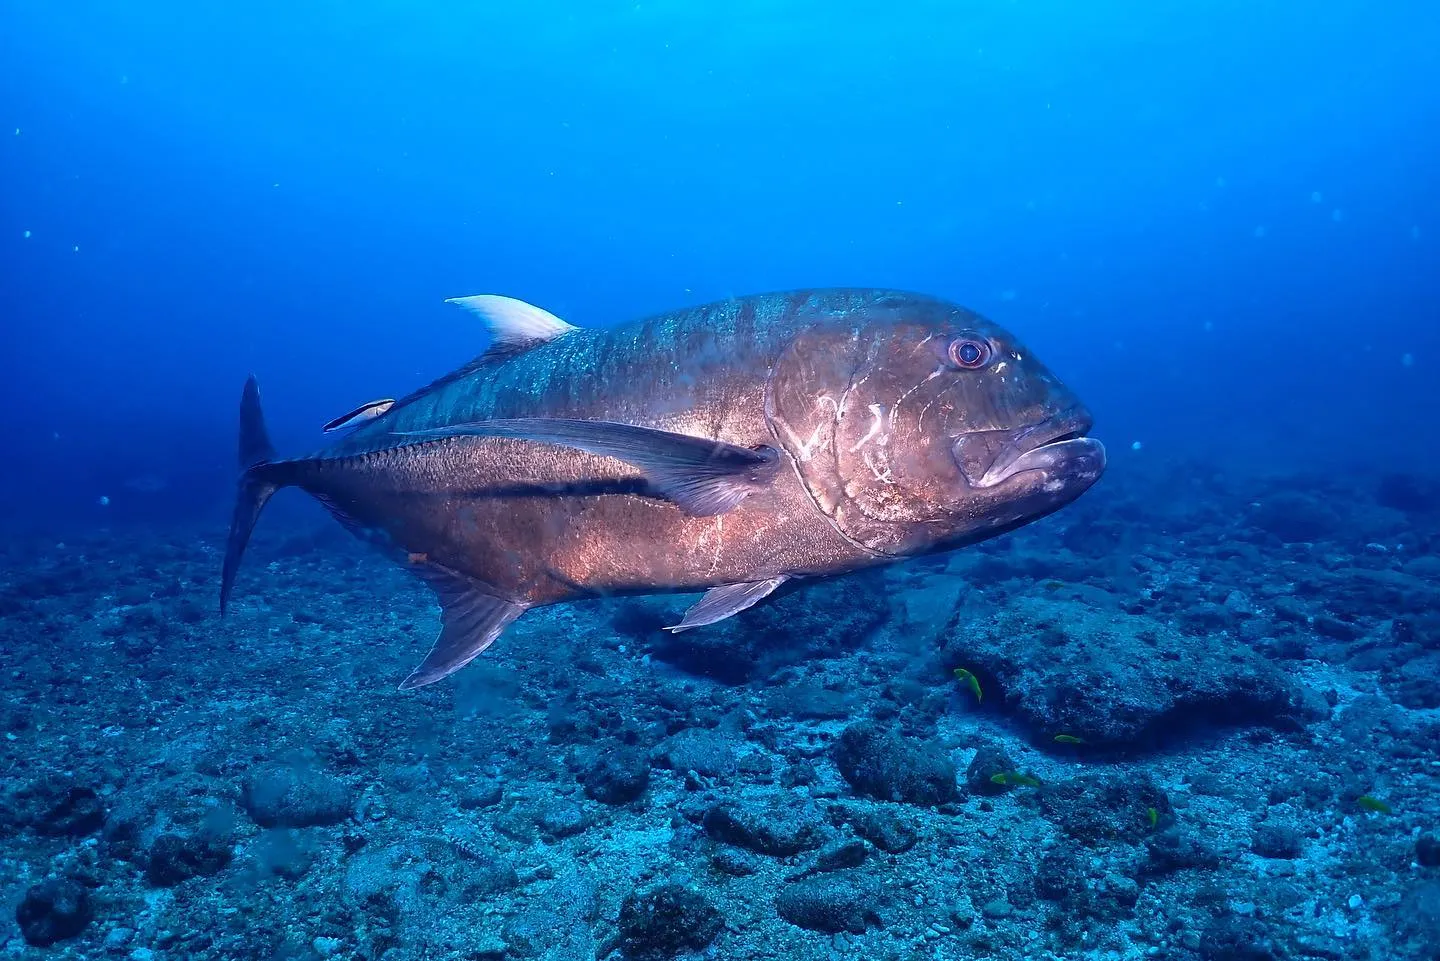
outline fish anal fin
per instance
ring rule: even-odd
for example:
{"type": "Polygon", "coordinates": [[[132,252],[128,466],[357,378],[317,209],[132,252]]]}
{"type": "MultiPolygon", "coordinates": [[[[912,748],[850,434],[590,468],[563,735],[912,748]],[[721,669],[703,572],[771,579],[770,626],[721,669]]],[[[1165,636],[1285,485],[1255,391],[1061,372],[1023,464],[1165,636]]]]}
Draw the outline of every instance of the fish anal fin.
{"type": "Polygon", "coordinates": [[[339,504],[330,496],[323,492],[312,492],[312,495],[330,515],[350,533],[362,539],[368,538],[370,532],[367,526],[354,517],[347,509],[339,504]]]}
{"type": "Polygon", "coordinates": [[[788,579],[784,575],[755,582],[744,582],[717,587],[710,590],[695,604],[688,609],[680,623],[666,628],[671,633],[713,624],[746,610],[772,593],[788,579]]]}
{"type": "Polygon", "coordinates": [[[441,631],[432,648],[420,665],[401,683],[400,689],[409,690],[436,682],[456,672],[478,656],[496,640],[509,624],[522,614],[525,608],[519,604],[487,592],[484,587],[469,577],[435,564],[422,564],[416,568],[435,593],[442,609],[441,631]]]}
{"type": "Polygon", "coordinates": [[[544,418],[519,418],[475,422],[422,431],[404,432],[398,436],[432,437],[475,436],[507,437],[563,446],[620,460],[637,468],[656,492],[693,516],[714,516],[731,510],[751,494],[768,486],[780,471],[780,453],[772,447],[749,448],[717,440],[615,422],[544,418]]]}

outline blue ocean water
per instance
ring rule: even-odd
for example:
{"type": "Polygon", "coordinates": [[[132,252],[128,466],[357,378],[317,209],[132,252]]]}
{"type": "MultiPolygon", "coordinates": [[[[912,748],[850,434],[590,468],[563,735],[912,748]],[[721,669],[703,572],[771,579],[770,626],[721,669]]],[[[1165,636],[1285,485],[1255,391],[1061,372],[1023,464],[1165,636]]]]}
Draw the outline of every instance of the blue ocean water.
{"type": "Polygon", "coordinates": [[[0,868],[9,921],[47,877],[88,891],[84,925],[51,948],[4,928],[16,956],[469,958],[892,957],[1434,958],[1440,955],[1436,854],[1440,459],[1433,438],[1440,397],[1440,8],[1428,3],[987,0],[973,3],[686,2],[77,4],[0,0],[0,395],[7,455],[0,477],[8,739],[0,868]],[[395,693],[437,625],[431,596],[293,495],[266,514],[228,622],[213,612],[234,487],[236,407],[247,374],[259,376],[274,444],[285,454],[318,449],[321,424],[361,402],[404,395],[478,355],[488,335],[446,297],[505,293],[590,328],[751,293],[828,285],[894,287],[956,300],[1013,330],[1085,401],[1111,454],[1107,478],[1057,518],[968,552],[786,601],[694,644],[656,641],[666,613],[644,602],[545,611],[442,692],[395,693]],[[708,938],[678,941],[636,919],[658,914],[708,938]],[[287,903],[293,932],[242,923],[287,903]],[[878,774],[856,758],[901,758],[878,774]]]}

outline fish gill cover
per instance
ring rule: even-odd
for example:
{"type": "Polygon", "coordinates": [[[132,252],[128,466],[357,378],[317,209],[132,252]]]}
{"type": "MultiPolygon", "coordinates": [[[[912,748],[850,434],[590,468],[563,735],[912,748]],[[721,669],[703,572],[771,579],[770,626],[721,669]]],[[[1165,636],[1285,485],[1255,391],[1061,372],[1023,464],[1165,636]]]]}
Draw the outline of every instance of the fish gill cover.
{"type": "Polygon", "coordinates": [[[735,3],[62,5],[0,4],[0,401],[7,412],[0,506],[1,940],[15,957],[511,959],[828,958],[1433,958],[1440,954],[1440,462],[1434,443],[1440,350],[1440,9],[1421,3],[735,3]]]}

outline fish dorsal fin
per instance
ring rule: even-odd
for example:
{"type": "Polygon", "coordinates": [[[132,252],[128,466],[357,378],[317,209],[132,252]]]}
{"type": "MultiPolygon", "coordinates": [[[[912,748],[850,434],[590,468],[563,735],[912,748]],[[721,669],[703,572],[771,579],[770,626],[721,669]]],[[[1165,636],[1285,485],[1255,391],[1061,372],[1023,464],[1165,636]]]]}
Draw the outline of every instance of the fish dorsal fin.
{"type": "Polygon", "coordinates": [[[512,354],[549,341],[577,328],[545,310],[517,299],[498,295],[483,294],[449,299],[445,303],[455,304],[477,316],[485,325],[494,341],[488,353],[512,354]]]}

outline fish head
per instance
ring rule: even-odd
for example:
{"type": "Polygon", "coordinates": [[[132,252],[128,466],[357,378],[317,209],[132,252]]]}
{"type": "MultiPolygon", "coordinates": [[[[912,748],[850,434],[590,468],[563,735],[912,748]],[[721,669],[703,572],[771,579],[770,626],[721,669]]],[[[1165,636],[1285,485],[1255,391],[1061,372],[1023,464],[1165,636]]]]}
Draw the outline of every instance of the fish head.
{"type": "Polygon", "coordinates": [[[1093,485],[1105,470],[1105,448],[1088,435],[1093,418],[1078,398],[1008,331],[979,315],[941,300],[893,295],[800,332],[773,368],[767,398],[772,426],[817,506],[847,538],[877,555],[908,556],[961,546],[1007,531],[1059,509],[1093,485]]]}

